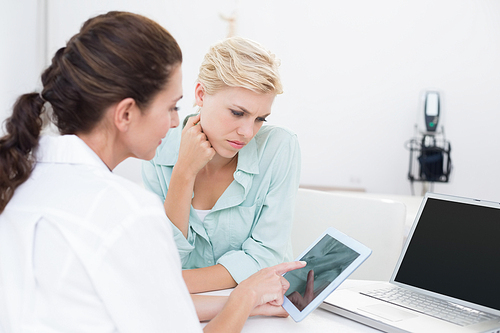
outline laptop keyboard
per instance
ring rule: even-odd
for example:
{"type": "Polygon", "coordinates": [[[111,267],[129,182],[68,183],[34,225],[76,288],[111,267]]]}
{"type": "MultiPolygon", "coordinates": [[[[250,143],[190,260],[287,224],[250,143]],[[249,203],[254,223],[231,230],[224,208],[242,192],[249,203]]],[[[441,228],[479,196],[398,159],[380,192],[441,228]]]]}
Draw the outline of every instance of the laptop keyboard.
{"type": "Polygon", "coordinates": [[[493,319],[500,319],[499,317],[483,312],[459,305],[436,299],[436,298],[428,296],[398,287],[390,287],[366,292],[361,292],[361,294],[394,304],[447,321],[462,326],[470,325],[493,319]]]}

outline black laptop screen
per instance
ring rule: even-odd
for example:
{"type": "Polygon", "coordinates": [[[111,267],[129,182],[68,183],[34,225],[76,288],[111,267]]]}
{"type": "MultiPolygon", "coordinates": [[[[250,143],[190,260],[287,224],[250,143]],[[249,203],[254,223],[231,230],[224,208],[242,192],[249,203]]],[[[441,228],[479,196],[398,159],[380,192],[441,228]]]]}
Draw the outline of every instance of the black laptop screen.
{"type": "Polygon", "coordinates": [[[500,209],[471,204],[462,203],[432,198],[428,198],[405,254],[394,280],[401,283],[495,309],[500,311],[500,209]]]}

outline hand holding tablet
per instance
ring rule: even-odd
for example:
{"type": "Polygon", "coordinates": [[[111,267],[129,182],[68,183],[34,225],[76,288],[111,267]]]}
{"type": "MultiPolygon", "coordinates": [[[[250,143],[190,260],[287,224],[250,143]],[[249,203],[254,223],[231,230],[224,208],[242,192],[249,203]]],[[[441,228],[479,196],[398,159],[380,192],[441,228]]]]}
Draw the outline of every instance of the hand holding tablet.
{"type": "Polygon", "coordinates": [[[283,275],[289,282],[290,286],[285,295],[283,307],[296,322],[298,322],[305,318],[309,313],[319,306],[324,299],[329,295],[363,262],[368,258],[372,251],[364,245],[333,228],[329,228],[295,260],[308,262],[306,266],[300,269],[288,272],[283,275]]]}

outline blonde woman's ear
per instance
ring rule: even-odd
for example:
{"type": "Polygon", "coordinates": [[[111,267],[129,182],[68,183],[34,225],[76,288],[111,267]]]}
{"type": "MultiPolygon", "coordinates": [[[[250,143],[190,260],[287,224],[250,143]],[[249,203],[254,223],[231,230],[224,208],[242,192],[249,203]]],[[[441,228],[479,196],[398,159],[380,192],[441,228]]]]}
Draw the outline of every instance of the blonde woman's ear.
{"type": "Polygon", "coordinates": [[[198,82],[195,87],[195,105],[202,107],[203,105],[204,98],[206,93],[205,89],[202,83],[198,82]]]}

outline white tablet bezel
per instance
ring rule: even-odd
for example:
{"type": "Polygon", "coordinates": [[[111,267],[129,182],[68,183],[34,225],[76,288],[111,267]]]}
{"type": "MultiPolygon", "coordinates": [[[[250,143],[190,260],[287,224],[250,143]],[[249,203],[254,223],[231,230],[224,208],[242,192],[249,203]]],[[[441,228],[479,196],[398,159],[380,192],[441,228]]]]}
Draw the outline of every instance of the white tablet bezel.
{"type": "MultiPolygon", "coordinates": [[[[296,260],[300,260],[326,235],[328,235],[351,249],[360,255],[343,271],[322,291],[301,311],[285,296],[284,298],[283,307],[294,321],[298,322],[302,320],[322,303],[324,299],[330,295],[350,274],[369,257],[372,252],[368,247],[339,231],[334,228],[330,227],[320,236],[305,250],[298,256],[296,260]]],[[[286,272],[283,276],[286,278],[286,272]]]]}

